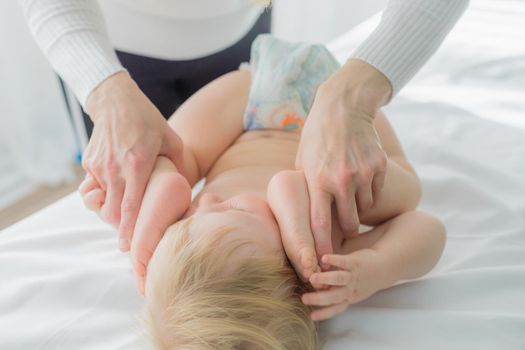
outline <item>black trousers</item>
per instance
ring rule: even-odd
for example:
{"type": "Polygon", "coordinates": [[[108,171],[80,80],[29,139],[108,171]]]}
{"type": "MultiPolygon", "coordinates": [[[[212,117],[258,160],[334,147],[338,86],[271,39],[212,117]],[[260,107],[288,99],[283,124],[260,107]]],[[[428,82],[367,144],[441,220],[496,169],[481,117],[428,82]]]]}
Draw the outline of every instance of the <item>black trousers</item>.
{"type": "MultiPolygon", "coordinates": [[[[261,15],[249,32],[235,44],[217,53],[197,59],[171,61],[141,56],[116,50],[118,58],[144,93],[159,110],[166,119],[188,98],[206,84],[224,74],[237,69],[241,63],[249,61],[251,44],[258,34],[271,32],[271,10],[266,9],[261,15]]],[[[89,138],[91,136],[93,125],[89,117],[84,113],[84,121],[89,138]]]]}

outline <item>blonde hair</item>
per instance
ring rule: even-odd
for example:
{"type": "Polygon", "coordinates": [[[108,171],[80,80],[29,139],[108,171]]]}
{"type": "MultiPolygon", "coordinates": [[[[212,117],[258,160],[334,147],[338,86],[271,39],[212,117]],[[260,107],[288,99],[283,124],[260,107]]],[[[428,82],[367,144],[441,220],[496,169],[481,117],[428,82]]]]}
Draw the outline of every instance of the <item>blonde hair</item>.
{"type": "Polygon", "coordinates": [[[151,261],[146,289],[146,323],[150,337],[158,349],[197,350],[313,350],[318,349],[318,338],[314,323],[309,317],[310,308],[303,304],[299,297],[303,287],[293,269],[286,263],[280,264],[273,259],[250,256],[237,259],[233,269],[229,266],[232,253],[247,242],[237,241],[233,244],[218,245],[221,238],[233,229],[222,228],[200,240],[188,239],[188,232],[191,220],[186,220],[171,227],[170,238],[161,241],[151,261]],[[227,268],[232,271],[225,274],[227,268]]]}

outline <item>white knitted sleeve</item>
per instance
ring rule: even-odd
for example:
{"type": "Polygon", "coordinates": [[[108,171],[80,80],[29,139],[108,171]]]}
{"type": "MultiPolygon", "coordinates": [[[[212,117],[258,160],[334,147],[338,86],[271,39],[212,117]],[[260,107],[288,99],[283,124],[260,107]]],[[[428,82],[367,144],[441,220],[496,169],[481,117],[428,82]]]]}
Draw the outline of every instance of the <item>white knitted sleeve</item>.
{"type": "Polygon", "coordinates": [[[392,97],[396,95],[419,70],[423,65],[437,49],[468,6],[469,0],[390,0],[382,16],[382,20],[375,30],[357,49],[349,58],[357,58],[365,61],[381,71],[391,82],[393,89],[392,97]]]}
{"type": "Polygon", "coordinates": [[[55,70],[72,89],[82,105],[85,106],[86,99],[92,90],[105,79],[116,72],[124,70],[118,59],[107,34],[103,16],[96,0],[20,0],[23,7],[25,16],[31,31],[37,42],[55,70]]]}

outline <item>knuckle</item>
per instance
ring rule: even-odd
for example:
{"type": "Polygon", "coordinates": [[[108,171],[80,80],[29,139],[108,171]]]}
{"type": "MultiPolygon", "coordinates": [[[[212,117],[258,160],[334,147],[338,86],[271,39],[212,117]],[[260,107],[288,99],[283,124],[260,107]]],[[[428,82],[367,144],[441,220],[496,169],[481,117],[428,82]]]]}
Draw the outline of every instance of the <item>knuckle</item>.
{"type": "Polygon", "coordinates": [[[331,223],[331,219],[329,218],[324,217],[324,216],[317,215],[313,217],[312,217],[311,221],[314,231],[320,231],[324,232],[328,230],[330,227],[331,223]]]}
{"type": "Polygon", "coordinates": [[[368,183],[369,183],[373,176],[373,172],[374,173],[370,167],[365,166],[360,169],[358,173],[358,177],[360,185],[364,185],[368,183]]]}
{"type": "Polygon", "coordinates": [[[341,274],[340,274],[335,277],[335,282],[338,284],[344,284],[346,280],[345,276],[341,274]]]}
{"type": "Polygon", "coordinates": [[[330,223],[329,219],[326,216],[319,214],[312,216],[312,225],[319,228],[328,228],[330,223]]]}
{"type": "Polygon", "coordinates": [[[101,168],[102,168],[100,162],[95,159],[97,158],[95,158],[87,156],[82,159],[82,165],[85,170],[96,174],[100,174],[101,168]]]}
{"type": "Polygon", "coordinates": [[[134,151],[129,151],[127,155],[126,156],[126,160],[129,166],[133,171],[137,171],[141,169],[145,164],[147,160],[147,158],[142,154],[138,152],[134,151]]]}
{"type": "Polygon", "coordinates": [[[383,154],[378,158],[376,160],[376,169],[377,169],[381,171],[385,170],[387,165],[387,156],[384,154],[383,154]]]}
{"type": "Polygon", "coordinates": [[[315,172],[311,178],[311,181],[309,181],[313,184],[314,188],[321,189],[325,187],[326,179],[327,181],[327,176],[324,170],[320,170],[316,172],[315,172]]]}
{"type": "Polygon", "coordinates": [[[347,166],[342,166],[337,173],[337,183],[342,187],[348,187],[348,186],[354,179],[357,174],[357,170],[355,168],[347,166]]]}
{"type": "Polygon", "coordinates": [[[87,170],[91,169],[91,164],[92,160],[85,152],[83,156],[82,155],[81,164],[83,169],[87,170]]]}
{"type": "Polygon", "coordinates": [[[113,225],[118,225],[120,220],[120,212],[117,208],[111,207],[107,207],[103,210],[102,214],[105,221],[113,225]]]}
{"type": "Polygon", "coordinates": [[[89,162],[90,169],[93,173],[94,174],[101,175],[103,171],[103,165],[100,161],[92,160],[89,162]]]}
{"type": "Polygon", "coordinates": [[[341,225],[344,231],[347,231],[345,232],[356,230],[359,226],[359,224],[353,216],[349,216],[344,222],[341,222],[341,225]]]}
{"type": "Polygon", "coordinates": [[[103,166],[107,172],[110,177],[114,177],[118,175],[119,173],[119,168],[118,164],[113,156],[110,156],[104,160],[103,165],[103,166]]]}
{"type": "Polygon", "coordinates": [[[137,201],[133,199],[127,199],[123,201],[121,207],[121,211],[126,214],[130,214],[135,212],[137,210],[138,206],[137,201]]]}

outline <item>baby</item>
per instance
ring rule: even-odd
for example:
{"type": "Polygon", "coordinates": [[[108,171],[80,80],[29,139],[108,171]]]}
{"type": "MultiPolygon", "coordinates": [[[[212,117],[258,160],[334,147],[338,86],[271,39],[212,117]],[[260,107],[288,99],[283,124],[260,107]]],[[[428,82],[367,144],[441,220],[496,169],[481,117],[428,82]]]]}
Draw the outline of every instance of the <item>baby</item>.
{"type": "MultiPolygon", "coordinates": [[[[318,87],[337,69],[338,64],[324,47],[286,43],[264,34],[254,42],[249,70],[243,69],[223,76],[204,87],[181,106],[168,122],[184,142],[184,177],[167,158],[159,157],[145,193],[135,231],[150,227],[149,233],[160,240],[148,265],[145,292],[147,320],[152,339],[160,349],[280,349],[313,350],[319,347],[314,321],[330,318],[348,307],[401,280],[417,278],[430,270],[438,260],[445,244],[445,229],[437,218],[414,210],[419,202],[421,190],[418,177],[408,162],[390,124],[381,112],[375,118],[375,126],[382,146],[388,157],[384,186],[372,208],[359,212],[360,223],[369,226],[352,239],[345,239],[334,213],[332,227],[333,253],[291,265],[282,243],[291,238],[279,229],[291,206],[299,207],[309,231],[309,202],[307,186],[303,173],[295,169],[294,164],[302,128],[318,87]],[[191,202],[191,188],[203,177],[207,181],[199,193],[191,202]],[[316,259],[331,268],[321,270],[316,259]]],[[[91,181],[80,188],[88,207],[97,210],[103,202],[104,193],[91,181]]]]}

